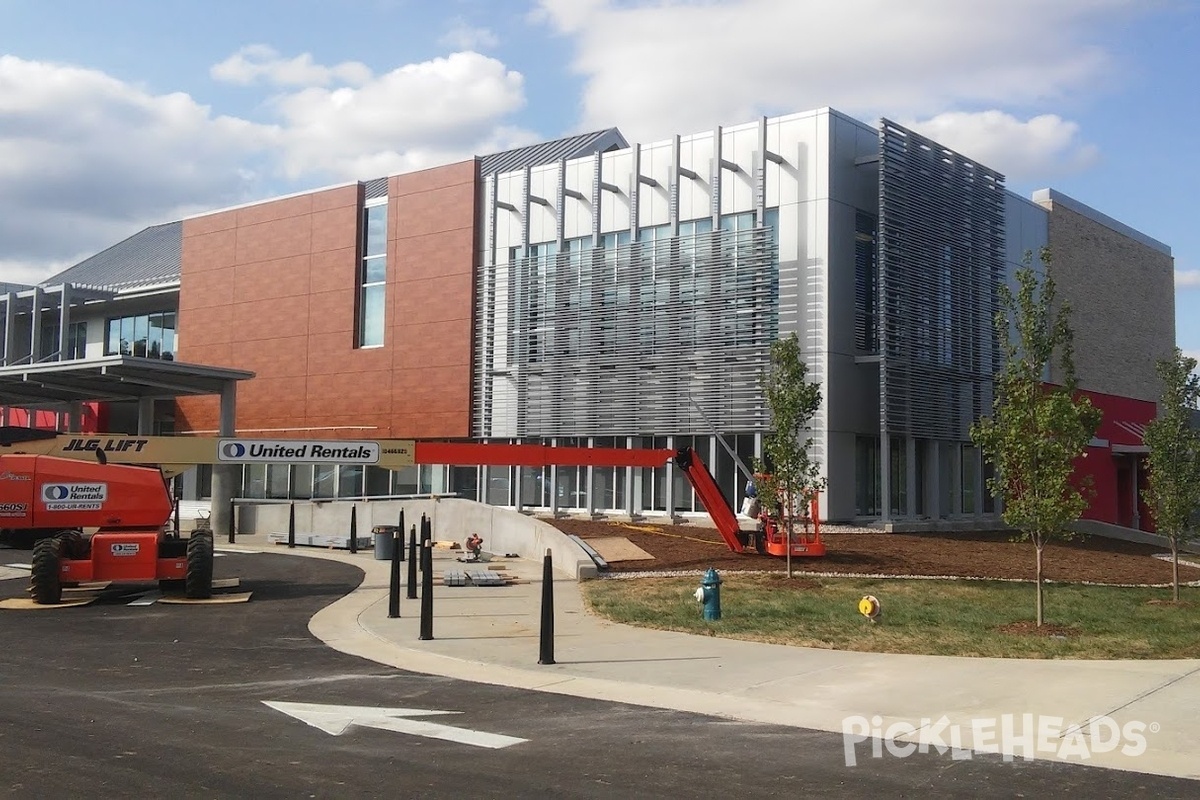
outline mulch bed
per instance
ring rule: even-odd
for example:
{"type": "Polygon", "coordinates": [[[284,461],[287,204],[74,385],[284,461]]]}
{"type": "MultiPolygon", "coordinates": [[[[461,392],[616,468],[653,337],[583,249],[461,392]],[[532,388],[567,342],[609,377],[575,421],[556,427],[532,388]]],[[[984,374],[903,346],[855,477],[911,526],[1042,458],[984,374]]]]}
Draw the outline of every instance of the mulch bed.
{"type": "MultiPolygon", "coordinates": [[[[1014,542],[1012,532],[978,532],[910,534],[875,532],[826,532],[822,537],[829,552],[822,558],[792,558],[793,570],[842,574],[872,574],[898,576],[942,576],[1034,580],[1035,550],[1029,542],[1014,542]]],[[[544,520],[562,531],[582,537],[623,536],[656,557],[652,560],[611,563],[611,572],[633,572],[716,569],[783,571],[785,559],[729,552],[715,529],[690,525],[660,525],[641,521],[632,526],[616,522],[564,518],[544,520]]],[[[1127,584],[1165,584],[1171,582],[1171,563],[1150,557],[1163,548],[1100,537],[1079,540],[1047,544],[1044,553],[1044,576],[1052,581],[1127,584]]],[[[1200,570],[1180,565],[1181,582],[1200,581],[1200,570]]]]}

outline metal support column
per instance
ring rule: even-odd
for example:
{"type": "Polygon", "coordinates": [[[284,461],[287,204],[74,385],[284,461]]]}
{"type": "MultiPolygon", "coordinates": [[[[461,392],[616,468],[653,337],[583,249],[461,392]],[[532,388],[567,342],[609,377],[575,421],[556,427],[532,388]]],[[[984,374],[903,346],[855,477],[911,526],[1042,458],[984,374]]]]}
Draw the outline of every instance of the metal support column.
{"type": "MultiPolygon", "coordinates": [[[[626,489],[626,513],[632,519],[637,517],[640,507],[642,468],[625,467],[626,489]]],[[[627,442],[627,448],[633,449],[633,437],[628,437],[627,442]]]]}
{"type": "Polygon", "coordinates": [[[40,357],[42,304],[44,292],[40,287],[34,287],[32,301],[29,364],[37,363],[40,357]]]}
{"type": "Polygon", "coordinates": [[[65,282],[61,288],[60,303],[59,330],[59,337],[57,359],[59,362],[65,360],[67,355],[68,333],[70,321],[70,297],[71,285],[65,282]]]}
{"type": "Polygon", "coordinates": [[[1132,464],[1131,479],[1131,488],[1132,496],[1131,500],[1132,518],[1132,527],[1137,530],[1140,530],[1139,496],[1139,456],[1131,453],[1130,457],[1132,464]]]}
{"type": "Polygon", "coordinates": [[[153,397],[139,397],[138,402],[137,435],[142,436],[153,435],[154,431],[154,412],[155,402],[153,397]]]}
{"type": "Polygon", "coordinates": [[[891,500],[892,496],[891,487],[890,452],[890,437],[887,431],[886,424],[881,428],[880,445],[880,481],[881,491],[880,516],[881,522],[888,522],[892,520],[891,509],[891,500]]]}
{"type": "Polygon", "coordinates": [[[73,433],[80,433],[82,426],[82,401],[73,401],[69,404],[68,421],[68,432],[73,433]]]}
{"type": "Polygon", "coordinates": [[[974,468],[974,491],[975,503],[974,510],[976,519],[980,519],[984,518],[985,493],[987,489],[983,473],[984,463],[983,454],[981,448],[972,448],[975,463],[974,468]]]}
{"type": "Polygon", "coordinates": [[[906,474],[906,501],[904,514],[909,520],[917,518],[917,474],[916,441],[914,437],[908,436],[905,440],[906,474]]]}
{"type": "Polygon", "coordinates": [[[925,464],[926,491],[925,498],[926,513],[932,519],[944,518],[949,510],[942,507],[942,498],[940,486],[941,460],[941,442],[936,440],[929,440],[926,447],[925,464]]]}
{"type": "Polygon", "coordinates": [[[951,516],[958,517],[962,515],[962,451],[961,444],[957,442],[949,443],[951,468],[949,478],[951,489],[951,516]]]}
{"type": "MultiPolygon", "coordinates": [[[[231,505],[235,489],[235,479],[238,467],[232,464],[215,464],[212,469],[211,524],[215,536],[229,536],[232,530],[233,520],[231,505]]],[[[219,437],[232,437],[236,435],[236,395],[237,385],[235,381],[229,380],[223,385],[220,397],[219,437]]]]}
{"type": "Polygon", "coordinates": [[[5,294],[5,310],[3,340],[3,357],[0,361],[0,365],[6,366],[14,364],[16,360],[15,348],[16,336],[16,295],[12,291],[5,294]]]}

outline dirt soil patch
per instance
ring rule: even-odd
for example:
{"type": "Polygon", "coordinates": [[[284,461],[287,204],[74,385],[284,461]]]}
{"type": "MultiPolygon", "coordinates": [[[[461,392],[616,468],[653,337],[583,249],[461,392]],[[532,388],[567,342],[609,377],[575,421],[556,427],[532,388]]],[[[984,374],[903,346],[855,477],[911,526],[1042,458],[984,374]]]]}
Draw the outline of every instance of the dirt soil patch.
{"type": "MultiPolygon", "coordinates": [[[[793,571],[900,576],[946,576],[1033,580],[1035,552],[1031,543],[1014,541],[1012,532],[913,533],[844,532],[831,525],[822,535],[829,553],[821,558],[793,558],[793,571]]],[[[623,536],[653,556],[655,560],[612,562],[610,572],[678,571],[707,569],[784,571],[785,560],[754,554],[735,554],[728,550],[716,529],[696,526],[546,518],[546,522],[567,533],[585,538],[623,536]]],[[[1048,544],[1044,552],[1045,578],[1056,581],[1122,584],[1168,584],[1171,580],[1171,562],[1151,557],[1163,548],[1101,537],[1048,544]]],[[[1180,565],[1181,582],[1200,581],[1200,569],[1180,565]]]]}
{"type": "Polygon", "coordinates": [[[1075,626],[1046,623],[1039,627],[1035,621],[1023,620],[998,626],[997,630],[1002,633],[1014,635],[1039,636],[1058,638],[1078,637],[1083,632],[1075,626]]]}

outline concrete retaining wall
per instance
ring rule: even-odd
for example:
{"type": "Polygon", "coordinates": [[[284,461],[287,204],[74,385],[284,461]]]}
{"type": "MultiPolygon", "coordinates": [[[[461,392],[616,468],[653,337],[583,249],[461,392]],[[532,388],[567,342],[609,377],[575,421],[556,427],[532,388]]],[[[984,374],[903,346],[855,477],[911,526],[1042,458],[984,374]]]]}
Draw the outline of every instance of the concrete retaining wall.
{"type": "MultiPolygon", "coordinates": [[[[423,514],[432,519],[434,540],[463,542],[471,533],[477,533],[484,538],[483,549],[494,554],[517,553],[523,558],[540,560],[549,549],[556,570],[578,580],[593,578],[598,574],[594,562],[572,539],[549,524],[514,511],[456,498],[432,498],[426,499],[347,502],[296,502],[296,533],[348,535],[352,505],[356,507],[357,536],[367,536],[375,525],[397,525],[400,510],[404,510],[406,530],[419,523],[423,514]]],[[[239,503],[237,507],[237,532],[248,534],[275,534],[287,532],[289,508],[287,503],[253,505],[239,503]]]]}

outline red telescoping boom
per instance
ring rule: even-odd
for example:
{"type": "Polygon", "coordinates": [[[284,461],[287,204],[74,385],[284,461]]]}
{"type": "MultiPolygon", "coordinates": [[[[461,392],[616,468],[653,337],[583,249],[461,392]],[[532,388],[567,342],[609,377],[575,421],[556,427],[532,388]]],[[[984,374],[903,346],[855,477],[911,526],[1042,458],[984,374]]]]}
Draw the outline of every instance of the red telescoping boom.
{"type": "MultiPolygon", "coordinates": [[[[562,447],[549,445],[434,442],[419,441],[415,444],[414,463],[471,466],[540,466],[661,467],[673,459],[688,479],[702,505],[713,521],[729,549],[736,553],[746,552],[749,534],[741,531],[737,516],[698,454],[690,447],[677,449],[645,449],[562,447]]],[[[785,538],[768,518],[763,533],[756,532],[755,549],[760,553],[784,556],[788,550],[785,538]]],[[[818,556],[826,553],[817,528],[814,535],[791,543],[792,554],[798,556],[818,556]]]]}

